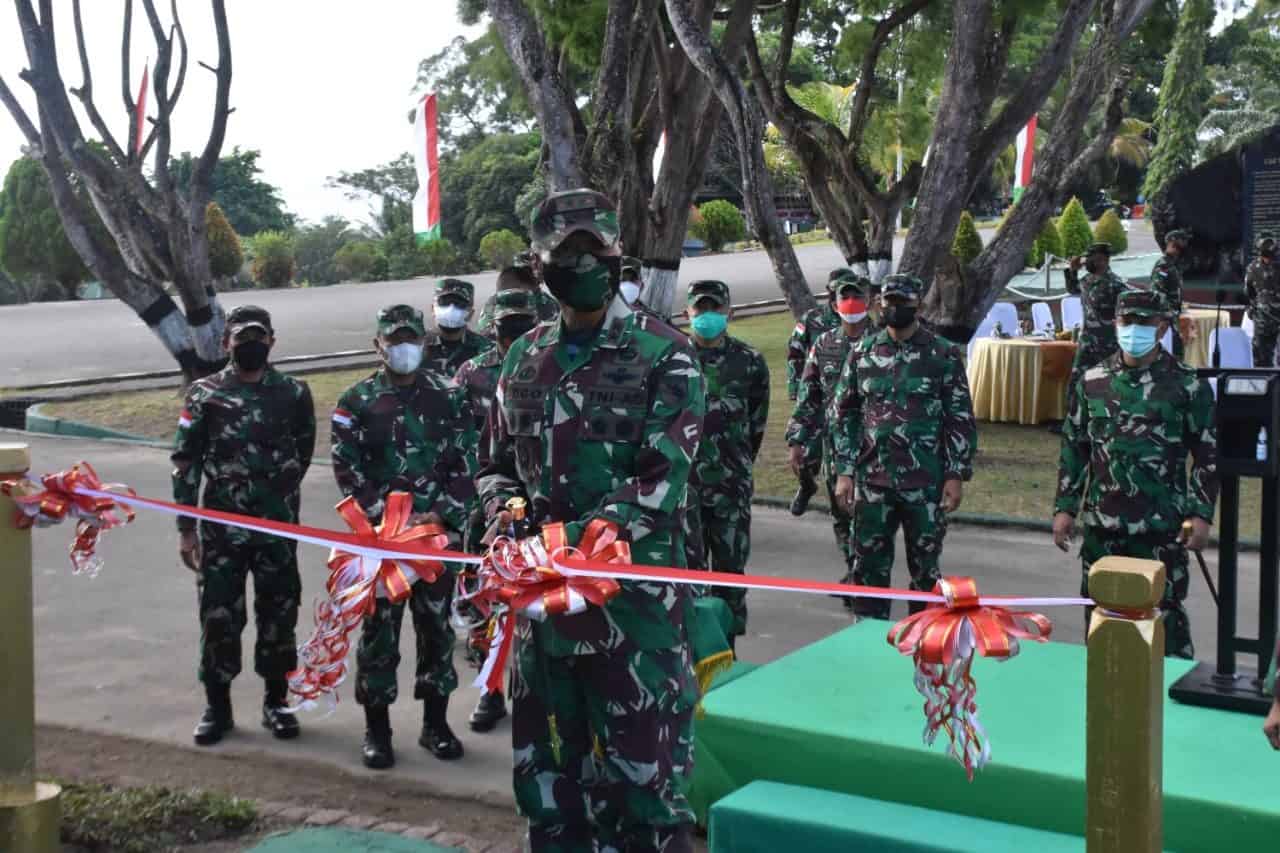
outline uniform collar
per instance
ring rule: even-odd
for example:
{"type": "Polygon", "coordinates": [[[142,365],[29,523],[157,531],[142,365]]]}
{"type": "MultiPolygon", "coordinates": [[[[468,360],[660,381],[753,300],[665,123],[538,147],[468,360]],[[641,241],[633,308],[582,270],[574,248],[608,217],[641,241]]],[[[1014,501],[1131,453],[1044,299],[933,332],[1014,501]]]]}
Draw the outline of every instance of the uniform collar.
{"type": "MultiPolygon", "coordinates": [[[[620,349],[628,345],[632,337],[635,324],[635,314],[620,296],[615,294],[606,311],[600,328],[596,336],[588,345],[593,348],[620,349]]],[[[563,326],[562,320],[551,323],[551,327],[541,340],[540,345],[553,348],[559,343],[563,326]]]]}

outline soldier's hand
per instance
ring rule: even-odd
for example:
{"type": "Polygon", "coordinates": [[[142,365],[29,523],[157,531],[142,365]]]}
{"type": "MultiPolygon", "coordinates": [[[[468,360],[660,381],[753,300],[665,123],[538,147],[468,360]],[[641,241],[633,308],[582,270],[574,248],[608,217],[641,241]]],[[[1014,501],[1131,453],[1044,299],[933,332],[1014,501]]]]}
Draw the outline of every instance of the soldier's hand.
{"type": "Polygon", "coordinates": [[[1075,256],[1070,259],[1069,266],[1073,271],[1078,271],[1083,264],[1084,260],[1082,256],[1075,256]]]}
{"type": "Polygon", "coordinates": [[[444,526],[444,522],[440,515],[434,512],[428,512],[426,513],[418,513],[411,515],[408,521],[410,526],[425,525],[435,525],[444,526]]]}
{"type": "Polygon", "coordinates": [[[1067,553],[1074,531],[1074,518],[1070,513],[1060,512],[1055,514],[1053,521],[1053,543],[1061,550],[1067,553]]]}
{"type": "Polygon", "coordinates": [[[854,486],[853,479],[848,476],[840,475],[837,479],[835,491],[836,500],[847,510],[851,510],[854,502],[854,486]]]}
{"type": "Polygon", "coordinates": [[[804,467],[804,448],[799,445],[791,445],[789,448],[789,461],[790,467],[794,475],[798,478],[802,478],[804,467]]]}
{"type": "Polygon", "coordinates": [[[1180,540],[1189,551],[1201,551],[1208,546],[1210,527],[1208,522],[1201,518],[1195,517],[1190,519],[1184,524],[1179,536],[1180,540]]]}
{"type": "Polygon", "coordinates": [[[179,537],[178,552],[182,563],[193,572],[199,573],[201,556],[199,539],[196,531],[181,531],[179,537]]]}
{"type": "Polygon", "coordinates": [[[513,517],[511,512],[506,510],[501,510],[496,515],[491,518],[481,539],[481,544],[487,546],[491,545],[496,538],[500,536],[505,535],[513,522],[513,517]]]}
{"type": "Polygon", "coordinates": [[[956,511],[959,507],[963,499],[963,485],[961,480],[957,479],[949,479],[944,482],[941,505],[943,511],[949,514],[956,511]]]}
{"type": "Polygon", "coordinates": [[[1272,705],[1263,725],[1263,730],[1264,734],[1274,750],[1280,750],[1280,697],[1273,701],[1272,705]]]}

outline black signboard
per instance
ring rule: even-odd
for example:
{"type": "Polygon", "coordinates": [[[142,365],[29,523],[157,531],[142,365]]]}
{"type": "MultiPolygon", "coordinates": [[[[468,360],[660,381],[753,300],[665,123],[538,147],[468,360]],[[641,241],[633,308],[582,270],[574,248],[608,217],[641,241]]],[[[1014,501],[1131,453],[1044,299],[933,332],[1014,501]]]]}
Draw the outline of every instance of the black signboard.
{"type": "Polygon", "coordinates": [[[1244,168],[1242,218],[1242,251],[1246,266],[1253,259],[1255,236],[1260,232],[1269,231],[1280,239],[1280,147],[1270,143],[1268,138],[1257,143],[1246,146],[1244,152],[1244,168]]]}

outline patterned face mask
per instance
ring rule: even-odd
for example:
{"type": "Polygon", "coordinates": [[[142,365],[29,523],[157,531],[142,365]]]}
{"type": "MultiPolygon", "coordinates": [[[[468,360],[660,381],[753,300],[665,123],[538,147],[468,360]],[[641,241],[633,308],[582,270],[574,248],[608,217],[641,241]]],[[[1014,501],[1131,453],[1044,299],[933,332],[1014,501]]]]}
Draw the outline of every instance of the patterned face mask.
{"type": "Polygon", "coordinates": [[[588,253],[562,256],[553,255],[543,270],[545,281],[549,290],[556,299],[571,308],[581,311],[591,311],[601,309],[606,303],[620,272],[621,257],[615,256],[600,257],[588,253]]]}

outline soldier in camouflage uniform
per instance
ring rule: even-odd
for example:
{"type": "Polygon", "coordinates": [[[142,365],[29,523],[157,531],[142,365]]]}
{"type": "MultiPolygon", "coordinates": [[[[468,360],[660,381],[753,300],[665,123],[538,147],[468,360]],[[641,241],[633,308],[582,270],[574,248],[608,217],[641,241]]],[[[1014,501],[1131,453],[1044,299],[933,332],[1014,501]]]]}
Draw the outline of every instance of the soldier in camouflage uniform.
{"type": "MultiPolygon", "coordinates": [[[[703,438],[698,448],[687,507],[691,540],[687,544],[690,566],[743,574],[749,557],[753,467],[764,437],[768,414],[770,377],[765,359],[757,350],[725,332],[732,313],[729,290],[722,281],[706,280],[690,283],[687,296],[691,335],[707,391],[703,438]]],[[[711,593],[726,600],[735,619],[730,641],[744,633],[747,620],[746,589],[714,586],[711,593]]]]}
{"type": "Polygon", "coordinates": [[[1262,232],[1256,242],[1258,256],[1248,267],[1245,279],[1245,288],[1249,303],[1248,312],[1255,325],[1252,341],[1253,362],[1255,367],[1270,367],[1274,365],[1277,340],[1280,335],[1280,270],[1275,261],[1277,242],[1269,232],[1262,232]]]}
{"type": "Polygon", "coordinates": [[[1172,353],[1180,361],[1183,356],[1183,342],[1180,336],[1177,319],[1182,314],[1182,287],[1183,281],[1180,267],[1181,259],[1186,252],[1191,238],[1191,232],[1178,229],[1167,233],[1165,237],[1165,251],[1154,265],[1150,276],[1151,288],[1160,292],[1163,296],[1173,319],[1171,323],[1172,353]]]}
{"type": "Polygon", "coordinates": [[[843,368],[854,346],[869,330],[867,295],[870,283],[867,279],[839,279],[837,294],[837,310],[842,320],[841,327],[822,333],[811,348],[802,374],[799,393],[785,436],[790,449],[790,464],[797,477],[814,477],[825,466],[825,479],[837,544],[846,564],[846,577],[851,576],[854,566],[852,544],[850,537],[850,514],[835,497],[836,471],[832,430],[827,413],[843,368]]]}
{"type": "Polygon", "coordinates": [[[436,329],[425,341],[422,367],[444,382],[451,381],[460,366],[468,360],[493,347],[493,341],[470,330],[466,325],[473,312],[474,288],[471,283],[456,278],[446,278],[437,281],[434,308],[436,329]]]}
{"type": "MultiPolygon", "coordinates": [[[[497,292],[493,320],[496,337],[496,346],[463,364],[453,381],[467,393],[477,424],[481,448],[488,440],[487,423],[502,361],[513,342],[539,323],[534,295],[524,289],[510,289],[497,292]]],[[[502,691],[493,691],[482,694],[469,720],[470,729],[477,732],[490,732],[507,713],[502,691]]],[[[467,659],[478,668],[483,666],[491,638],[491,624],[486,622],[473,629],[467,643],[467,659]]],[[[486,548],[480,541],[484,534],[485,518],[477,500],[472,507],[465,548],[469,553],[482,554],[486,548]]],[[[469,451],[469,470],[478,470],[476,454],[469,451]]],[[[466,614],[469,619],[478,619],[478,613],[467,607],[466,614]]]]}
{"type": "MultiPolygon", "coordinates": [[[[835,391],[830,414],[838,475],[836,498],[852,511],[854,582],[860,585],[889,586],[894,557],[894,541],[899,524],[903,527],[912,589],[930,591],[939,576],[939,561],[946,529],[946,514],[955,511],[962,501],[962,482],[970,479],[977,435],[965,369],[957,348],[921,326],[916,315],[923,286],[917,278],[893,274],[883,280],[881,298],[886,328],[864,337],[852,348],[835,391]]],[[[888,619],[889,601],[856,599],[852,608],[857,615],[888,619]]]]}
{"type": "Polygon", "coordinates": [[[1162,293],[1132,290],[1120,296],[1116,322],[1120,351],[1084,373],[1063,431],[1054,524],[1054,542],[1065,552],[1083,499],[1082,594],[1087,595],[1088,570],[1097,559],[1111,555],[1158,560],[1166,566],[1166,589],[1159,607],[1165,630],[1166,655],[1193,659],[1194,649],[1184,602],[1189,584],[1187,550],[1202,550],[1207,543],[1218,489],[1212,391],[1194,371],[1168,354],[1157,344],[1171,320],[1162,293]],[[1192,461],[1189,484],[1186,476],[1188,452],[1192,461]],[[1190,533],[1183,534],[1184,521],[1191,521],[1190,533]]]}
{"type": "Polygon", "coordinates": [[[1114,321],[1116,301],[1121,292],[1129,287],[1128,283],[1110,270],[1111,244],[1099,242],[1091,245],[1085,258],[1073,258],[1064,272],[1066,289],[1070,294],[1082,297],[1083,324],[1078,337],[1078,345],[1069,379],[1067,404],[1070,409],[1075,388],[1086,370],[1111,356],[1117,349],[1114,321]],[[1083,261],[1088,273],[1082,281],[1078,277],[1078,269],[1083,261]]]}
{"type": "MultiPolygon", "coordinates": [[[[174,502],[194,506],[199,503],[201,478],[205,479],[203,506],[292,524],[298,521],[301,482],[311,462],[317,430],[309,385],[275,370],[266,360],[274,340],[271,318],[265,309],[247,305],[235,308],[227,315],[223,344],[232,361],[223,371],[193,383],[187,393],[172,454],[174,502]]],[[[257,635],[254,656],[255,670],[266,682],[262,724],[278,738],[295,738],[300,732],[295,716],[282,710],[287,704],[287,673],[296,667],[296,627],[301,588],[294,541],[213,523],[197,524],[193,518],[178,518],[180,557],[197,574],[201,628],[199,677],[209,702],[193,735],[197,745],[216,744],[233,725],[229,686],[241,669],[241,636],[247,620],[245,593],[246,576],[252,572],[257,635]]]]}
{"type": "MultiPolygon", "coordinates": [[[[332,415],[332,464],[338,487],[344,496],[353,496],[373,523],[380,523],[387,495],[395,490],[412,493],[414,513],[410,523],[442,523],[459,544],[476,494],[466,453],[478,443],[475,419],[464,392],[433,372],[421,368],[426,330],[421,311],[406,305],[395,305],[378,312],[375,345],[384,366],[343,393],[332,415]]],[[[424,701],[423,724],[419,744],[441,760],[458,759],[464,750],[445,719],[450,695],[458,684],[452,658],[455,636],[449,619],[454,583],[452,566],[434,583],[416,582],[408,601],[417,639],[414,697],[424,701]]],[[[362,755],[365,766],[381,770],[394,764],[388,708],[398,696],[399,636],[405,605],[378,598],[375,612],[364,618],[357,655],[355,700],[364,706],[367,726],[362,755]]]]}
{"type": "MultiPolygon", "coordinates": [[[[482,502],[499,527],[509,522],[504,503],[515,495],[528,500],[533,522],[564,521],[571,545],[593,520],[617,527],[637,563],[677,566],[684,564],[683,503],[706,408],[702,377],[688,340],[667,325],[631,311],[615,293],[619,264],[617,217],[607,198],[587,189],[553,194],[535,211],[530,232],[543,255],[547,286],[561,303],[561,323],[542,325],[513,344],[499,378],[489,459],[479,479],[482,502]]],[[[698,696],[685,625],[693,619],[692,601],[686,587],[624,580],[621,593],[605,606],[536,623],[521,619],[512,680],[514,787],[518,809],[529,820],[529,841],[533,851],[690,851],[693,817],[686,796],[692,757],[692,712],[698,696]]]]}
{"type": "Polygon", "coordinates": [[[542,290],[537,277],[536,269],[523,254],[517,255],[511,266],[505,268],[499,273],[496,292],[490,296],[483,307],[477,323],[479,333],[492,339],[497,335],[494,324],[498,293],[508,290],[521,290],[529,293],[534,305],[539,321],[546,322],[554,319],[558,316],[559,308],[554,298],[542,290]]]}

